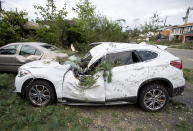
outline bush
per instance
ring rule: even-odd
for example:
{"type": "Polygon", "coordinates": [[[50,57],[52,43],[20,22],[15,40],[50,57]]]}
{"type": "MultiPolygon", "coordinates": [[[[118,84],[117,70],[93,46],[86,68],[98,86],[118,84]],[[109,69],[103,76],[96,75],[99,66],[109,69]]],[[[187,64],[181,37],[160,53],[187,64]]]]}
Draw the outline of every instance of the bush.
{"type": "Polygon", "coordinates": [[[7,11],[3,11],[1,12],[0,13],[0,18],[1,16],[0,25],[0,38],[1,36],[0,42],[0,46],[2,46],[8,43],[15,42],[22,40],[26,36],[24,32],[25,32],[23,27],[26,23],[28,20],[25,18],[26,14],[27,13],[20,11],[22,12],[7,11]]]}

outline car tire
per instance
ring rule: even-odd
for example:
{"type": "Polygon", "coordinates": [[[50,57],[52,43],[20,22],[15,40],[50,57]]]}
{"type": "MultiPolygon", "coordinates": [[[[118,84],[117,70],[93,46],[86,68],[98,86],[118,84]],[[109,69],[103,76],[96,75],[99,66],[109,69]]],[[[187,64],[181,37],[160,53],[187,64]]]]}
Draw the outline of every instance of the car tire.
{"type": "Polygon", "coordinates": [[[19,92],[15,93],[17,94],[17,96],[23,99],[24,97],[25,96],[21,93],[17,93],[19,92]]]}
{"type": "Polygon", "coordinates": [[[146,111],[150,112],[154,112],[162,110],[167,104],[169,100],[169,96],[168,92],[164,87],[162,84],[158,83],[152,83],[145,85],[142,89],[139,95],[139,106],[146,111]]]}
{"type": "Polygon", "coordinates": [[[49,82],[41,80],[37,80],[35,81],[29,85],[27,89],[26,90],[26,96],[28,101],[34,106],[39,107],[46,106],[50,104],[54,103],[54,102],[56,98],[55,92],[53,88],[54,88],[49,82]]]}

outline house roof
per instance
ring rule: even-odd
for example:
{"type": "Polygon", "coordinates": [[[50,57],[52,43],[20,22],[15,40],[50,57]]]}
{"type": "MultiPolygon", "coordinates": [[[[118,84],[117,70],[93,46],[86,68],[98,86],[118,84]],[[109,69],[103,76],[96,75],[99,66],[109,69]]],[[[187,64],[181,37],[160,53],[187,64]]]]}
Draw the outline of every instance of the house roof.
{"type": "Polygon", "coordinates": [[[175,28],[179,27],[182,27],[193,26],[193,23],[190,23],[186,24],[173,26],[174,28],[177,27],[175,28]]]}
{"type": "Polygon", "coordinates": [[[168,30],[164,30],[160,32],[161,34],[161,35],[165,36],[169,36],[170,35],[170,31],[168,30]]]}

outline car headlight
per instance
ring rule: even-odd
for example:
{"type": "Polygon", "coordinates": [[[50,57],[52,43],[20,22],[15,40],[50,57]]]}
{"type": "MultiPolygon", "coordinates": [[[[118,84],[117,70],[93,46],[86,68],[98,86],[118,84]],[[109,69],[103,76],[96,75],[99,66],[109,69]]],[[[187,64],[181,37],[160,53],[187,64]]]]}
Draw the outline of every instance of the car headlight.
{"type": "Polygon", "coordinates": [[[24,69],[20,70],[19,69],[18,76],[18,77],[22,77],[26,75],[31,74],[31,72],[27,70],[22,70],[24,69]]]}

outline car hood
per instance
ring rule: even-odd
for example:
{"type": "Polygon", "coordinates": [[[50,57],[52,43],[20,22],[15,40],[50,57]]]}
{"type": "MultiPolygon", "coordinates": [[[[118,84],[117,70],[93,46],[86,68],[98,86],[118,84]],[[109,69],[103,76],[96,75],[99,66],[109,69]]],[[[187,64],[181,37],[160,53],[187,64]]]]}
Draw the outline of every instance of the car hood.
{"type": "Polygon", "coordinates": [[[45,60],[41,60],[30,62],[26,64],[25,64],[18,69],[22,69],[35,68],[48,68],[55,67],[53,68],[60,67],[62,66],[63,67],[67,66],[65,67],[69,67],[70,66],[66,64],[62,65],[58,63],[60,62],[55,61],[52,59],[43,59],[45,60]]]}

